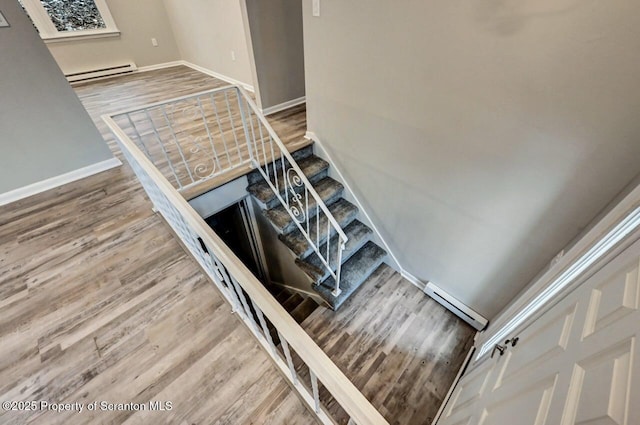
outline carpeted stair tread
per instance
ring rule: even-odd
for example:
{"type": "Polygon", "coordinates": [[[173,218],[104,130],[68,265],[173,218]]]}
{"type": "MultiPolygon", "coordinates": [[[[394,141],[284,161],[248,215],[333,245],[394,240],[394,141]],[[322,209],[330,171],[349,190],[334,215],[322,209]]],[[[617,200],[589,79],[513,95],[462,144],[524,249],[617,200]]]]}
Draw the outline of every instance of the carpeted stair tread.
{"type": "Polygon", "coordinates": [[[340,288],[342,291],[337,298],[332,293],[335,286],[335,281],[332,276],[328,278],[319,285],[314,284],[313,289],[330,305],[333,310],[337,310],[359,287],[382,263],[386,255],[385,251],[373,242],[369,241],[361,248],[348,260],[343,264],[341,273],[340,288]]]}
{"type": "MultiPolygon", "coordinates": [[[[305,158],[313,155],[313,148],[312,144],[307,146],[291,153],[291,154],[295,161],[298,162],[305,158]]],[[[247,177],[249,185],[263,181],[263,176],[259,171],[255,170],[248,174],[247,173],[247,177]]],[[[279,158],[278,160],[274,161],[276,166],[276,170],[281,170],[281,162],[279,158]]],[[[273,167],[271,164],[271,170],[273,167]]]]}
{"type": "MultiPolygon", "coordinates": [[[[337,181],[329,177],[326,177],[312,185],[326,206],[336,200],[341,196],[344,186],[337,181]]],[[[265,211],[265,215],[270,221],[279,233],[286,233],[294,228],[295,224],[289,213],[284,205],[278,203],[277,207],[265,211]]],[[[300,210],[304,210],[308,202],[309,219],[315,217],[316,213],[316,208],[317,203],[314,197],[309,195],[308,199],[302,198],[301,201],[303,206],[300,210]]],[[[306,217],[300,217],[299,220],[303,225],[306,225],[306,217]]],[[[294,202],[291,206],[295,206],[294,202]]]]}
{"type": "Polygon", "coordinates": [[[306,297],[302,303],[301,303],[293,310],[290,313],[294,320],[299,324],[301,323],[315,311],[318,306],[317,302],[311,297],[306,297]]]}
{"type": "MultiPolygon", "coordinates": [[[[369,237],[374,232],[367,226],[356,219],[343,229],[348,238],[342,257],[342,263],[346,262],[352,255],[366,243],[369,237]]],[[[328,269],[322,262],[316,252],[312,252],[308,256],[303,259],[296,259],[296,264],[311,278],[312,282],[317,283],[324,281],[330,274],[328,269]]],[[[335,272],[337,262],[337,250],[331,250],[331,257],[329,263],[335,272]]],[[[330,246],[335,246],[338,242],[339,238],[337,234],[332,237],[330,242],[330,246]]]]}
{"type": "MultiPolygon", "coordinates": [[[[305,237],[298,228],[294,228],[290,233],[278,235],[280,239],[298,258],[304,258],[310,254],[313,249],[305,237]]],[[[358,208],[354,205],[342,198],[328,206],[328,210],[333,216],[341,228],[345,228],[350,222],[354,220],[358,212],[358,208]]],[[[332,225],[327,228],[328,219],[323,213],[319,219],[311,220],[309,235],[312,241],[319,240],[322,247],[326,238],[335,234],[335,230],[332,225]],[[331,235],[327,234],[330,229],[331,235]],[[319,234],[316,236],[319,228],[319,234]]]]}
{"type": "MultiPolygon", "coordinates": [[[[325,161],[315,156],[309,156],[298,161],[298,165],[310,182],[317,180],[320,175],[328,170],[329,164],[325,161]]],[[[270,205],[272,201],[277,200],[275,193],[264,179],[261,180],[247,187],[247,191],[257,200],[264,205],[270,205]]],[[[285,199],[284,184],[284,179],[282,172],[278,172],[277,181],[277,186],[274,181],[274,186],[279,188],[281,196],[285,199]]],[[[273,172],[270,168],[271,176],[273,176],[273,172]]],[[[296,175],[292,170],[291,175],[296,175]]],[[[301,185],[300,190],[304,187],[301,185]]]]}

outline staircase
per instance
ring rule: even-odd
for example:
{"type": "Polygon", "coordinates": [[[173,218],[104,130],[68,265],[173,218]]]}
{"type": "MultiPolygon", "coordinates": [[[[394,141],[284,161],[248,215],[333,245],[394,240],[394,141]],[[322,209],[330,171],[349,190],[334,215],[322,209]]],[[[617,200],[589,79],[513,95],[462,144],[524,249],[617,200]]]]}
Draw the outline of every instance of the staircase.
{"type": "MultiPolygon", "coordinates": [[[[342,255],[342,263],[340,283],[341,294],[334,296],[335,281],[328,269],[322,262],[294,222],[287,210],[279,201],[274,192],[257,170],[247,175],[249,184],[247,190],[260,206],[264,214],[277,232],[279,238],[295,256],[296,265],[302,269],[311,282],[311,287],[333,310],[337,310],[382,263],[386,256],[386,252],[371,240],[372,230],[357,219],[359,209],[342,197],[344,188],[342,184],[328,176],[329,163],[313,154],[312,145],[291,154],[301,169],[347,236],[348,240],[342,255]]],[[[312,240],[320,239],[320,246],[328,239],[332,247],[338,243],[338,236],[334,231],[328,230],[327,219],[310,220],[311,226],[310,235],[312,240]]],[[[306,214],[312,214],[316,211],[315,200],[311,199],[306,214]]],[[[282,165],[279,159],[269,166],[281,169],[282,165]]],[[[329,264],[337,264],[336,252],[334,256],[329,264]]],[[[283,189],[281,196],[286,196],[283,189]]],[[[282,183],[278,187],[285,187],[282,183]]]]}

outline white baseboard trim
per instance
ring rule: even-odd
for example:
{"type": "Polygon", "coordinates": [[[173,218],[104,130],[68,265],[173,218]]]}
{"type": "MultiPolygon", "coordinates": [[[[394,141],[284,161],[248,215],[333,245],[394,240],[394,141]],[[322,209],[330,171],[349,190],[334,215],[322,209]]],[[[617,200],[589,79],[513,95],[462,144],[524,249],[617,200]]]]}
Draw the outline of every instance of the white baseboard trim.
{"type": "Polygon", "coordinates": [[[139,67],[138,68],[136,72],[145,72],[149,71],[163,69],[178,66],[184,65],[182,60],[176,60],[178,61],[174,61],[156,64],[147,66],[139,67]]]}
{"type": "Polygon", "coordinates": [[[0,206],[2,206],[58,187],[90,176],[122,165],[121,161],[115,157],[110,159],[93,164],[64,174],[51,178],[0,194],[0,206]]]}
{"type": "Polygon", "coordinates": [[[266,116],[297,106],[306,102],[306,97],[302,95],[302,97],[285,102],[266,108],[262,109],[262,113],[266,116]]]}
{"type": "MultiPolygon", "coordinates": [[[[348,193],[350,193],[357,206],[369,225],[383,245],[388,254],[392,259],[396,266],[391,268],[396,269],[404,275],[406,272],[386,241],[382,236],[375,224],[350,186],[348,181],[344,177],[337,166],[335,162],[315,133],[307,131],[304,137],[314,142],[322,152],[323,158],[330,163],[331,168],[336,174],[348,193]]],[[[416,282],[420,281],[414,278],[416,280],[410,280],[413,284],[422,289],[416,282]]]]}
{"type": "Polygon", "coordinates": [[[234,85],[239,85],[250,92],[254,92],[254,88],[253,86],[235,79],[211,70],[184,60],[181,61],[181,64],[203,73],[227,82],[234,85]]]}
{"type": "Polygon", "coordinates": [[[426,286],[426,283],[422,281],[415,276],[408,272],[401,266],[400,265],[401,270],[400,271],[401,276],[415,286],[423,292],[426,286]]]}

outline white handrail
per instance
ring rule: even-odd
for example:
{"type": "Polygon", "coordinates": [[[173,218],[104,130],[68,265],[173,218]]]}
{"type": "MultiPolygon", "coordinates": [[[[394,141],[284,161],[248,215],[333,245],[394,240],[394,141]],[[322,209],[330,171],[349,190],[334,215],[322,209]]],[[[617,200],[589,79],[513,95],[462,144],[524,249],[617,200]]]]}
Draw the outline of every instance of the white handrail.
{"type": "Polygon", "coordinates": [[[243,96],[248,105],[254,110],[255,114],[260,120],[267,130],[272,138],[281,150],[285,157],[293,168],[296,171],[307,188],[330,221],[344,242],[348,241],[348,238],[335,218],[331,213],[298,165],[284,144],[275,132],[264,116],[259,112],[259,108],[242,87],[236,86],[237,89],[243,96]]]}
{"type": "MultiPolygon", "coordinates": [[[[226,285],[239,284],[255,306],[273,325],[283,339],[283,346],[291,346],[306,365],[312,373],[312,387],[315,376],[319,380],[355,423],[362,425],[388,425],[387,421],[283,308],[206,223],[117,124],[111,116],[103,115],[103,119],[114,134],[122,150],[153,202],[178,235],[187,234],[192,237],[180,236],[190,252],[202,266],[229,302],[237,308],[240,303],[229,298],[229,290],[225,290],[221,283],[221,277],[207,266],[207,257],[223,265],[223,272],[228,272],[232,279],[226,281],[226,285]],[[194,246],[194,240],[198,236],[210,251],[211,256],[194,246]]],[[[289,374],[285,374],[302,397],[312,408],[323,423],[332,423],[323,410],[316,408],[315,401],[299,384],[294,371],[289,374]]],[[[264,346],[268,347],[267,337],[258,331],[259,326],[250,316],[243,293],[237,294],[245,304],[243,319],[253,333],[264,346]]],[[[268,352],[283,371],[288,369],[280,357],[267,349],[268,352]]]]}
{"type": "Polygon", "coordinates": [[[186,190],[241,166],[249,165],[258,170],[312,249],[335,282],[334,297],[340,294],[340,280],[343,252],[349,238],[284,144],[248,94],[239,86],[226,86],[217,89],[204,91],[118,112],[109,116],[114,120],[124,118],[148,158],[157,166],[168,166],[167,172],[171,174],[180,190],[186,190]],[[224,135],[228,131],[232,133],[238,153],[230,151],[224,135]],[[224,98],[218,96],[223,105],[220,115],[216,103],[216,94],[224,93],[224,98]],[[158,164],[151,154],[153,147],[159,145],[155,150],[162,157],[158,164]],[[304,190],[305,206],[300,200],[299,189],[304,190]],[[282,176],[278,175],[277,161],[281,162],[282,176]],[[241,122],[242,129],[234,124],[234,117],[241,122]],[[248,158],[243,158],[242,149],[247,149],[248,158]],[[295,173],[294,184],[289,180],[291,173],[295,173]],[[332,243],[333,234],[337,235],[337,243],[332,243]],[[300,215],[305,219],[306,228],[300,220],[300,215]],[[326,230],[326,240],[319,238],[326,230]],[[309,216],[315,212],[315,219],[310,221],[309,216]],[[326,223],[323,216],[321,227],[320,212],[326,217],[326,223]],[[281,188],[278,181],[280,177],[284,180],[281,188]],[[234,104],[232,109],[229,102],[231,96],[234,104]],[[208,114],[204,108],[205,102],[209,109],[208,114]],[[209,141],[206,148],[200,144],[209,141]],[[309,200],[316,203],[310,208],[309,200]],[[146,130],[143,135],[139,126],[146,130]],[[311,235],[315,227],[315,238],[311,235]]]}

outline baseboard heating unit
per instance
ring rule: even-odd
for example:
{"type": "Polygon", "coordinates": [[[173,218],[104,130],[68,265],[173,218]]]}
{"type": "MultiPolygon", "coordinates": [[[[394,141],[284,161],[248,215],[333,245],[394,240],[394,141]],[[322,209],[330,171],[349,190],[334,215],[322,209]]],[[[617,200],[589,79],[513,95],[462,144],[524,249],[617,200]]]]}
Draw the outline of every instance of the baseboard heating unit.
{"type": "Polygon", "coordinates": [[[102,68],[67,74],[64,75],[70,83],[85,81],[117,75],[131,73],[137,70],[136,64],[132,63],[126,63],[102,68]]]}
{"type": "Polygon", "coordinates": [[[488,325],[488,320],[437,286],[431,282],[428,282],[424,288],[424,292],[443,306],[479,331],[483,330],[488,325]]]}

